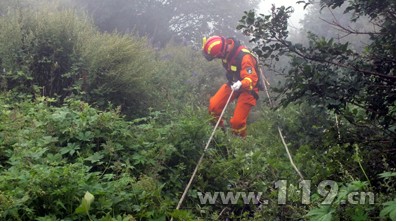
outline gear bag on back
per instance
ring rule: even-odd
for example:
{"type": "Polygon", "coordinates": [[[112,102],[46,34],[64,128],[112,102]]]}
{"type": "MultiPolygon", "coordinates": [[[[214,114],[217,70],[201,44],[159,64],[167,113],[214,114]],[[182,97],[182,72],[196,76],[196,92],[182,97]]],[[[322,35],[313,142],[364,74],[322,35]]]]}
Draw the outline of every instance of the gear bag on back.
{"type": "Polygon", "coordinates": [[[264,77],[259,67],[258,59],[257,58],[252,52],[245,48],[244,48],[240,50],[235,53],[238,53],[233,62],[234,64],[231,65],[229,69],[228,65],[229,66],[227,62],[223,61],[223,65],[228,71],[226,75],[229,82],[230,83],[234,81],[235,76],[239,76],[239,74],[241,70],[241,63],[243,58],[246,54],[250,54],[255,60],[255,69],[257,73],[258,79],[256,86],[260,91],[264,91],[265,90],[264,81],[264,77]]]}

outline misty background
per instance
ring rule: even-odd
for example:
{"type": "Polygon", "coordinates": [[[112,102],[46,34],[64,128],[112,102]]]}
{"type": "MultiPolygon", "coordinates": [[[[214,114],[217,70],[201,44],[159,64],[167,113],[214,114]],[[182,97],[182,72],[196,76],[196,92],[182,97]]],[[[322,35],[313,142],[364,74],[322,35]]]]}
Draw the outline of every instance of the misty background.
{"type": "MultiPolygon", "coordinates": [[[[219,35],[236,37],[249,47],[253,47],[248,37],[235,29],[245,11],[254,10],[258,13],[271,14],[271,7],[291,6],[294,11],[289,19],[289,39],[293,42],[300,42],[307,45],[307,36],[309,32],[329,39],[332,38],[341,43],[349,42],[355,50],[361,51],[369,40],[369,35],[346,35],[345,30],[338,29],[337,25],[350,28],[359,32],[372,32],[376,30],[376,26],[370,23],[366,16],[361,16],[355,23],[351,23],[352,13],[343,14],[347,4],[335,9],[321,8],[320,2],[313,1],[309,6],[294,0],[243,0],[239,1],[229,0],[208,0],[204,1],[192,0],[116,0],[112,1],[104,0],[60,0],[60,4],[64,7],[71,7],[85,12],[102,32],[119,32],[146,37],[154,48],[162,48],[171,42],[191,46],[195,49],[200,49],[203,36],[219,35]]],[[[272,82],[274,78],[273,71],[288,66],[289,59],[285,57],[276,64],[268,64],[270,78],[272,82]]],[[[278,83],[281,79],[276,77],[278,83]]]]}
{"type": "MultiPolygon", "coordinates": [[[[270,14],[272,5],[276,7],[285,6],[291,6],[294,11],[289,19],[289,30],[291,39],[297,41],[303,41],[306,37],[308,31],[327,38],[335,38],[343,42],[350,41],[357,46],[357,50],[368,41],[368,36],[355,36],[351,38],[330,24],[350,25],[351,14],[343,14],[345,7],[330,10],[326,8],[320,10],[320,3],[315,1],[306,7],[304,3],[299,3],[295,0],[243,0],[239,1],[229,0],[209,0],[205,1],[189,0],[111,0],[60,0],[56,1],[10,0],[5,0],[0,3],[0,13],[4,14],[6,9],[19,6],[34,7],[38,8],[42,5],[50,3],[65,8],[73,8],[84,13],[91,18],[97,27],[103,32],[120,32],[147,37],[150,43],[155,47],[162,48],[169,42],[173,42],[200,48],[202,36],[220,35],[236,37],[248,46],[250,46],[248,38],[235,29],[245,10],[254,10],[258,13],[270,14]]],[[[359,21],[353,24],[352,29],[359,31],[373,31],[374,27],[364,17],[360,17],[359,21]]]]}
{"type": "MultiPolygon", "coordinates": [[[[291,6],[294,11],[288,21],[289,40],[306,45],[308,32],[328,39],[333,38],[338,42],[343,43],[349,42],[355,50],[361,51],[369,40],[369,35],[347,35],[345,30],[338,29],[337,25],[350,28],[359,32],[369,32],[374,31],[376,26],[370,23],[366,17],[362,16],[353,24],[350,20],[353,15],[349,13],[345,14],[346,4],[339,8],[333,9],[320,7],[320,2],[313,1],[309,6],[294,0],[243,0],[239,1],[231,0],[125,0],[60,0],[60,5],[84,11],[94,22],[101,32],[118,32],[146,37],[152,46],[157,49],[164,48],[168,43],[181,44],[199,50],[204,36],[219,35],[234,37],[240,39],[242,43],[249,47],[254,47],[247,36],[236,30],[238,24],[245,11],[253,10],[258,13],[271,14],[271,7],[291,6]]],[[[266,71],[270,84],[280,86],[284,83],[283,72],[289,65],[290,58],[283,56],[277,63],[261,61],[267,67],[266,71]]]]}

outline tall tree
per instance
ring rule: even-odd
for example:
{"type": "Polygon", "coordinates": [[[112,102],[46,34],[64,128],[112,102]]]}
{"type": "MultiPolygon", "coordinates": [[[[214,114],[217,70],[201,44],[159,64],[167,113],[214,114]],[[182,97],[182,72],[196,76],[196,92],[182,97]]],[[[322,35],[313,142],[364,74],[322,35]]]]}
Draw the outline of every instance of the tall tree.
{"type": "MultiPolygon", "coordinates": [[[[391,0],[382,2],[358,0],[350,3],[345,12],[353,12],[352,22],[365,15],[369,16],[374,25],[378,26],[378,31],[358,32],[346,30],[347,34],[364,35],[369,35],[370,41],[363,53],[359,54],[352,50],[348,42],[344,44],[309,33],[308,37],[309,45],[306,47],[301,44],[288,41],[287,21],[292,10],[288,7],[273,8],[272,15],[262,15],[256,16],[254,12],[247,12],[241,21],[243,23],[238,27],[251,37],[251,41],[257,43],[255,50],[262,59],[278,59],[279,55],[287,53],[293,58],[291,70],[286,74],[288,79],[284,92],[286,96],[285,103],[302,99],[308,99],[324,105],[339,113],[346,108],[346,104],[354,104],[365,109],[370,119],[376,119],[385,127],[393,125],[395,120],[395,43],[395,2],[391,0]]],[[[335,8],[341,6],[345,1],[328,0],[321,2],[322,7],[328,7],[335,8]]]]}
{"type": "Polygon", "coordinates": [[[279,90],[282,105],[306,102],[315,107],[326,108],[329,112],[342,116],[344,121],[348,122],[350,127],[344,132],[348,135],[341,138],[335,137],[333,143],[344,144],[354,153],[354,144],[366,148],[367,164],[371,166],[369,176],[376,180],[376,175],[387,169],[380,163],[385,160],[390,166],[395,167],[395,155],[396,73],[396,32],[396,19],[395,14],[396,4],[394,0],[377,1],[373,0],[357,0],[353,1],[335,0],[320,0],[320,7],[332,10],[341,6],[346,3],[345,13],[351,13],[350,25],[363,16],[368,17],[373,26],[378,27],[374,30],[360,31],[351,29],[351,25],[346,26],[331,22],[329,28],[338,28],[348,35],[358,36],[365,35],[369,37],[369,41],[360,53],[354,50],[349,42],[343,43],[337,41],[333,38],[328,38],[308,32],[307,44],[295,43],[288,40],[288,19],[293,9],[289,7],[273,8],[271,15],[256,15],[253,11],[247,12],[238,28],[251,37],[251,41],[256,43],[255,51],[263,61],[278,60],[281,55],[287,55],[291,58],[290,67],[283,72],[286,79],[285,85],[279,90]]]}

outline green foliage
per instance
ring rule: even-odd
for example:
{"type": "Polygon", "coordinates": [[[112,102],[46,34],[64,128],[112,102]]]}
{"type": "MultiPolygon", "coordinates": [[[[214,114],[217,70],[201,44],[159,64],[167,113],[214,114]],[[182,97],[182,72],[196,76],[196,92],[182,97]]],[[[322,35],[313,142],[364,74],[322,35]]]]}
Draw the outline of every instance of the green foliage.
{"type": "Polygon", "coordinates": [[[41,98],[33,104],[27,100],[20,103],[11,103],[2,97],[1,126],[8,126],[0,129],[1,140],[0,147],[2,163],[0,174],[1,179],[0,186],[2,203],[0,209],[0,217],[5,220],[11,219],[18,220],[29,220],[49,217],[55,219],[84,219],[80,212],[89,213],[89,217],[94,220],[104,217],[109,213],[117,216],[119,212],[141,219],[154,219],[165,214],[169,208],[168,198],[161,195],[162,185],[155,177],[159,168],[153,158],[157,157],[159,161],[167,154],[159,155],[156,147],[143,149],[145,143],[140,143],[141,137],[133,132],[140,130],[143,126],[123,121],[117,112],[101,112],[80,101],[70,100],[64,106],[57,108],[48,106],[48,99],[41,98]],[[96,197],[93,203],[90,198],[79,207],[80,197],[88,190],[96,197]],[[141,153],[145,154],[139,162],[132,162],[141,153]],[[154,206],[164,203],[162,210],[154,206]]]}
{"type": "MultiPolygon", "coordinates": [[[[254,50],[266,65],[284,55],[290,57],[290,66],[283,70],[286,80],[284,85],[273,90],[279,94],[281,111],[293,109],[281,115],[280,124],[290,139],[292,149],[296,150],[296,159],[302,171],[317,184],[326,178],[347,183],[340,190],[338,199],[330,206],[312,206],[307,215],[309,219],[320,220],[367,220],[382,209],[381,203],[389,201],[395,192],[395,188],[390,188],[395,181],[389,178],[381,179],[376,175],[386,171],[395,171],[395,32],[390,30],[395,30],[395,2],[391,1],[323,1],[319,3],[334,15],[332,10],[344,4],[346,13],[352,12],[350,22],[344,26],[338,23],[336,17],[332,24],[349,35],[367,35],[370,40],[359,54],[349,41],[342,42],[338,39],[328,38],[316,35],[307,30],[308,36],[306,41],[293,43],[289,38],[288,19],[293,10],[289,7],[273,7],[270,15],[256,15],[253,11],[245,12],[238,28],[251,37],[251,41],[256,44],[254,50]],[[375,206],[359,205],[344,207],[340,206],[342,196],[360,188],[355,186],[357,181],[365,181],[371,190],[378,193],[379,201],[375,206]],[[380,29],[363,32],[352,30],[358,18],[368,16],[371,22],[376,23],[380,29]],[[291,116],[292,111],[298,114],[291,116]]],[[[299,1],[307,6],[313,1],[299,1]]],[[[386,209],[381,216],[388,214],[386,209]]]]}
{"type": "Polygon", "coordinates": [[[396,220],[396,201],[394,200],[395,201],[390,201],[383,204],[385,207],[380,213],[380,217],[382,218],[386,218],[390,219],[394,221],[396,220]]]}
{"type": "Polygon", "coordinates": [[[82,52],[81,59],[84,64],[81,71],[82,77],[80,84],[85,94],[83,98],[89,102],[103,108],[108,106],[109,100],[113,105],[121,106],[122,112],[131,116],[139,116],[148,113],[148,108],[156,105],[155,98],[152,98],[154,90],[151,83],[154,73],[158,71],[155,60],[153,60],[154,54],[148,45],[145,39],[122,35],[115,33],[110,34],[95,32],[85,38],[82,44],[82,52]]]}
{"type": "MultiPolygon", "coordinates": [[[[255,50],[263,59],[278,60],[283,55],[293,55],[281,103],[278,109],[272,110],[260,104],[253,108],[248,127],[248,137],[243,140],[227,131],[217,130],[181,210],[174,210],[212,131],[211,118],[207,112],[208,99],[225,80],[221,64],[205,61],[197,51],[173,43],[156,52],[147,43],[147,39],[113,33],[99,33],[87,19],[72,11],[50,11],[55,8],[40,9],[43,4],[31,11],[21,6],[22,0],[12,4],[8,1],[0,4],[12,6],[16,11],[0,9],[4,16],[0,16],[0,83],[0,220],[170,220],[322,220],[395,220],[395,126],[395,109],[392,82],[385,80],[393,77],[393,42],[386,31],[371,35],[372,41],[361,54],[356,53],[348,44],[310,34],[307,44],[289,42],[287,20],[292,7],[273,8],[273,14],[256,17],[254,12],[247,12],[240,27],[253,34],[253,42],[264,43],[255,50]],[[258,203],[244,203],[241,198],[234,204],[225,204],[218,198],[214,204],[201,204],[197,192],[230,192],[263,192],[258,203]],[[281,127],[296,165],[311,184],[308,195],[311,203],[303,204],[302,182],[291,166],[278,134],[277,127],[281,127]],[[375,203],[346,204],[355,192],[374,195],[375,203]],[[285,180],[286,204],[279,204],[280,187],[275,187],[275,181],[285,180]],[[325,179],[336,182],[320,192],[317,188],[325,179]],[[329,196],[331,190],[336,188],[337,192],[329,196]]],[[[355,1],[348,10],[368,14],[362,1],[355,1]]],[[[369,1],[368,6],[386,10],[383,4],[369,1]]],[[[326,1],[333,7],[344,1],[326,1]]],[[[385,27],[393,26],[394,22],[386,23],[385,27]]],[[[226,112],[225,120],[232,115],[226,112]]]]}
{"type": "Polygon", "coordinates": [[[35,86],[41,87],[40,94],[52,96],[58,95],[63,99],[70,94],[70,90],[79,77],[78,71],[81,64],[79,56],[81,47],[81,36],[85,33],[91,30],[91,25],[85,20],[76,17],[74,11],[63,11],[55,15],[49,7],[37,12],[29,11],[21,9],[8,12],[6,16],[1,17],[0,22],[2,33],[0,36],[0,51],[1,59],[0,66],[2,70],[1,74],[2,88],[7,89],[17,88],[24,92],[35,93],[35,86]]]}
{"type": "MultiPolygon", "coordinates": [[[[117,110],[105,112],[99,111],[78,100],[68,99],[62,107],[50,107],[52,99],[41,97],[32,102],[27,98],[15,98],[14,93],[1,97],[0,134],[0,156],[2,163],[0,170],[0,198],[3,204],[0,210],[0,217],[5,220],[58,219],[74,220],[87,219],[162,219],[171,218],[189,220],[198,218],[227,219],[248,219],[273,218],[279,214],[278,210],[270,211],[266,208],[262,210],[253,204],[246,206],[241,203],[237,205],[229,205],[226,211],[222,205],[207,206],[203,205],[199,207],[196,191],[239,191],[250,190],[259,192],[267,190],[279,176],[293,180],[297,178],[290,167],[286,164],[287,158],[282,154],[279,142],[271,139],[277,132],[262,133],[272,127],[272,123],[265,119],[252,127],[252,134],[267,135],[258,139],[249,135],[246,141],[218,131],[200,170],[200,174],[187,198],[183,211],[172,211],[194,168],[211,131],[210,119],[206,111],[189,108],[175,116],[154,112],[148,117],[127,121],[123,120],[117,110]],[[81,199],[88,190],[96,199],[91,202],[92,196],[81,199]]],[[[303,216],[303,212],[294,207],[294,213],[278,215],[283,218],[292,218],[294,214],[303,216]]],[[[272,201],[271,206],[281,210],[285,208],[272,201]]],[[[277,190],[270,189],[271,195],[277,195],[277,190]]],[[[268,119],[273,115],[268,110],[268,119]]]]}
{"type": "MultiPolygon", "coordinates": [[[[380,32],[368,32],[371,42],[364,53],[359,54],[350,49],[349,43],[340,43],[330,39],[326,39],[312,34],[308,35],[308,46],[304,46],[300,43],[293,43],[288,40],[287,21],[291,13],[291,9],[283,7],[272,9],[272,15],[256,15],[252,12],[246,12],[238,28],[251,37],[251,41],[258,45],[253,49],[263,60],[276,58],[286,53],[290,54],[292,58],[291,67],[286,75],[287,81],[281,92],[286,93],[283,102],[284,106],[290,102],[306,100],[317,106],[323,106],[338,113],[344,114],[347,104],[353,104],[365,110],[369,120],[375,120],[387,129],[395,123],[394,111],[395,107],[395,34],[389,30],[395,30],[395,22],[390,22],[395,14],[392,6],[387,14],[375,14],[371,12],[381,10],[390,4],[395,6],[394,2],[367,5],[367,1],[358,1],[350,4],[347,11],[354,10],[361,13],[356,16],[370,15],[372,19],[377,19],[381,27],[380,32]]],[[[323,4],[335,7],[340,6],[344,1],[322,1],[323,4]]]]}
{"type": "Polygon", "coordinates": [[[88,19],[71,10],[59,10],[54,14],[55,7],[47,6],[34,11],[22,7],[9,11],[6,16],[0,17],[0,26],[2,30],[0,37],[0,70],[0,89],[5,90],[15,89],[21,92],[44,96],[59,97],[59,105],[66,98],[72,96],[78,96],[88,102],[102,108],[107,108],[110,103],[116,106],[120,106],[123,113],[133,117],[148,113],[148,107],[156,107],[156,102],[154,96],[154,87],[151,83],[154,74],[157,70],[153,60],[154,54],[144,38],[137,38],[116,33],[110,34],[102,34],[96,31],[88,19]]]}
{"type": "Polygon", "coordinates": [[[89,216],[89,212],[91,205],[94,200],[95,199],[93,195],[87,191],[82,199],[80,206],[76,208],[75,212],[78,213],[82,213],[87,214],[88,218],[89,216]]]}
{"type": "MultiPolygon", "coordinates": [[[[298,177],[291,168],[277,135],[275,125],[278,114],[266,108],[261,110],[262,116],[249,127],[250,136],[243,140],[233,136],[228,132],[217,131],[214,140],[211,144],[181,211],[173,210],[188,181],[211,131],[210,119],[205,110],[187,108],[176,115],[154,112],[150,116],[129,121],[123,120],[117,110],[104,112],[92,108],[86,103],[76,100],[68,100],[62,107],[50,107],[52,99],[42,97],[33,102],[9,94],[0,98],[1,113],[0,118],[0,156],[2,163],[0,170],[0,200],[2,204],[0,208],[0,218],[19,220],[44,219],[61,220],[120,220],[129,219],[146,220],[150,219],[163,220],[171,218],[182,220],[209,219],[214,220],[259,220],[266,218],[289,220],[304,217],[308,212],[300,203],[301,199],[297,185],[298,177]],[[269,200],[269,204],[265,206],[244,203],[207,205],[198,203],[197,191],[204,192],[230,191],[235,192],[243,191],[264,192],[263,200],[269,200]],[[281,178],[289,180],[288,194],[287,205],[279,205],[276,200],[280,192],[273,187],[273,183],[281,178]],[[95,197],[95,201],[88,193],[87,198],[80,199],[87,191],[95,197]]],[[[314,207],[323,200],[312,196],[314,203],[307,216],[310,219],[348,219],[367,218],[384,208],[381,201],[376,203],[376,209],[370,210],[360,205],[353,205],[346,208],[339,204],[351,191],[368,191],[368,183],[358,181],[341,185],[340,191],[332,208],[314,207]]],[[[309,145],[302,140],[302,147],[295,151],[298,167],[316,184],[331,175],[341,173],[340,165],[349,169],[355,164],[349,165],[344,162],[333,165],[331,161],[346,158],[346,154],[339,149],[333,148],[324,156],[302,148],[309,145]],[[319,172],[325,165],[330,171],[319,172]],[[316,161],[314,157],[325,156],[316,161]]],[[[302,114],[293,107],[289,110],[283,110],[285,128],[289,128],[302,114]]],[[[393,172],[380,175],[385,180],[394,179],[393,172]]],[[[357,176],[362,171],[357,167],[349,173],[357,176]]],[[[393,185],[386,181],[384,186],[389,187],[393,193],[393,185]]],[[[387,196],[383,196],[381,200],[387,202],[387,196]]],[[[295,130],[290,130],[288,135],[293,135],[295,130]]],[[[348,154],[354,156],[355,152],[348,154]]]]}
{"type": "Polygon", "coordinates": [[[311,220],[322,221],[331,221],[332,219],[332,213],[334,213],[334,210],[328,206],[321,206],[320,208],[314,209],[310,211],[309,212],[307,215],[311,220]]]}

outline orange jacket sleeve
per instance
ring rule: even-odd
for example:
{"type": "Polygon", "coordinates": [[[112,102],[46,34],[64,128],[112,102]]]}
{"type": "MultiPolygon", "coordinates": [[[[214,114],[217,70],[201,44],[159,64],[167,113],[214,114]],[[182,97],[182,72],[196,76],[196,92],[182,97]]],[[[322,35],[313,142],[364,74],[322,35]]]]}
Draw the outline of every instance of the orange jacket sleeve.
{"type": "Polygon", "coordinates": [[[252,56],[252,55],[247,54],[243,57],[242,61],[240,74],[242,86],[241,88],[245,90],[253,90],[254,86],[256,86],[258,79],[257,71],[255,68],[255,60],[252,56]]]}

